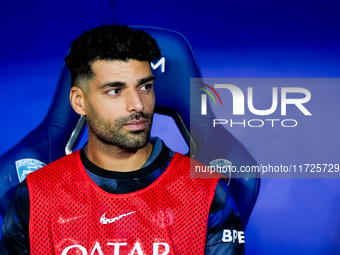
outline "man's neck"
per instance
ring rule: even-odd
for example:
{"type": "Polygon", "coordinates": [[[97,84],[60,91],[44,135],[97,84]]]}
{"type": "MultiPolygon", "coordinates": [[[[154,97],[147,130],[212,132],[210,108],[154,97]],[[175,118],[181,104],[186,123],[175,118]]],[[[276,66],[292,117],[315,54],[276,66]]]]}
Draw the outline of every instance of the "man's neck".
{"type": "Polygon", "coordinates": [[[87,146],[86,150],[86,154],[89,160],[94,164],[104,169],[113,171],[122,172],[128,172],[137,170],[141,168],[150,156],[153,149],[153,145],[149,142],[144,148],[134,151],[126,150],[112,145],[108,145],[89,140],[87,146]]]}

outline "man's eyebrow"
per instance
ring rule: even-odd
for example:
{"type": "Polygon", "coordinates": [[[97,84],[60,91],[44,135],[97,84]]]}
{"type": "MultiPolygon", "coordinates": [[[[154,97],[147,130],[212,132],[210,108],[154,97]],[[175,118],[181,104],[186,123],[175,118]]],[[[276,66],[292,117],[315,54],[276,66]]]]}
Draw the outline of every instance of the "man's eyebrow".
{"type": "Polygon", "coordinates": [[[144,84],[148,82],[156,80],[155,79],[155,78],[152,74],[151,76],[143,78],[137,81],[137,85],[139,85],[144,84]]]}
{"type": "Polygon", "coordinates": [[[100,86],[100,89],[104,89],[114,87],[125,87],[126,85],[126,83],[125,82],[121,82],[117,81],[115,82],[108,82],[100,86]]]}
{"type": "MultiPolygon", "coordinates": [[[[113,87],[118,88],[125,87],[127,86],[125,82],[115,81],[117,82],[108,82],[100,86],[100,89],[112,88],[113,87]]],[[[137,85],[145,84],[146,83],[155,80],[155,78],[152,74],[151,76],[143,78],[139,80],[137,80],[137,85]]]]}

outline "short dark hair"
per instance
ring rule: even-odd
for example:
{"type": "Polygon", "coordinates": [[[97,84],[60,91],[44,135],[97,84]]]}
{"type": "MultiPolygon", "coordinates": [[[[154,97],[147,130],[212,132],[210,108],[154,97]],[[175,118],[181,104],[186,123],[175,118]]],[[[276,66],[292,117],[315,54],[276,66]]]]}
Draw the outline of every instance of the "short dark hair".
{"type": "Polygon", "coordinates": [[[92,78],[94,74],[91,65],[97,60],[112,60],[127,61],[131,59],[150,62],[161,57],[161,54],[155,39],[145,32],[141,30],[134,30],[127,26],[121,25],[107,25],[95,28],[85,32],[78,38],[71,42],[71,48],[65,59],[66,64],[71,73],[71,85],[76,86],[75,82],[76,82],[78,78],[92,78]]]}

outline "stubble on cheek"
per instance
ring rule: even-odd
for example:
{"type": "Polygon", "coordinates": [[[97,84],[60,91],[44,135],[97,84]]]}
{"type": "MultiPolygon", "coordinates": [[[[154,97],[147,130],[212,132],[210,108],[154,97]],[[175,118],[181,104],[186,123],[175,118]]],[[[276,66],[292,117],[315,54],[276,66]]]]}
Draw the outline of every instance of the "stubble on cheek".
{"type": "Polygon", "coordinates": [[[133,113],[129,115],[118,118],[114,120],[108,120],[96,113],[91,105],[88,105],[88,112],[87,119],[89,128],[89,132],[98,140],[103,143],[107,145],[114,145],[120,148],[130,150],[137,150],[142,148],[146,146],[149,142],[151,126],[153,117],[153,113],[133,113]],[[136,131],[124,129],[124,125],[127,123],[135,120],[139,120],[141,118],[146,119],[149,123],[145,129],[136,131]]]}

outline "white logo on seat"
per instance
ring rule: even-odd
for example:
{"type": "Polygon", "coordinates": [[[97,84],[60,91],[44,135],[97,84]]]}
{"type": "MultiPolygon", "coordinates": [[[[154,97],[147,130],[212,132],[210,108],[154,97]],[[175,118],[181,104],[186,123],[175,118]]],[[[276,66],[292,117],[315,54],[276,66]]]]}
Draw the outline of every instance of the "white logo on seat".
{"type": "Polygon", "coordinates": [[[155,70],[160,66],[161,66],[161,72],[164,73],[165,71],[165,58],[163,57],[155,64],[154,65],[151,61],[151,67],[154,71],[155,70]]]}
{"type": "Polygon", "coordinates": [[[46,165],[46,164],[36,159],[26,158],[24,159],[18,160],[14,163],[16,164],[16,168],[19,180],[21,182],[25,179],[28,174],[46,165]]]}
{"type": "Polygon", "coordinates": [[[101,216],[100,221],[103,224],[107,224],[112,223],[122,218],[131,214],[135,213],[135,211],[129,213],[123,214],[114,218],[110,219],[105,218],[106,213],[105,213],[101,216]]]}

